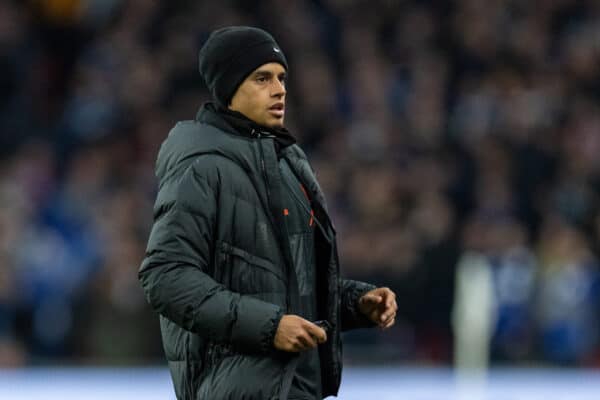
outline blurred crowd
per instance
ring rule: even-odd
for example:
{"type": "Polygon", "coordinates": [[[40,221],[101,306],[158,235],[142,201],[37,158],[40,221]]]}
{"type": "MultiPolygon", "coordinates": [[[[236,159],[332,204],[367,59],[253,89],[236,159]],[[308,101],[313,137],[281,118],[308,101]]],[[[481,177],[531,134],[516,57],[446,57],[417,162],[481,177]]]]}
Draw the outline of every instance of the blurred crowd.
{"type": "Polygon", "coordinates": [[[192,118],[209,96],[197,72],[197,51],[212,29],[233,24],[255,25],[272,32],[290,60],[287,125],[306,151],[325,191],[339,234],[344,275],[395,289],[401,313],[392,331],[348,334],[348,356],[356,361],[375,360],[433,364],[452,362],[452,313],[455,267],[474,253],[486,259],[492,272],[496,314],[491,341],[493,362],[600,366],[600,202],[600,2],[592,0],[457,0],[452,2],[429,0],[156,1],[148,0],[9,0],[0,2],[0,365],[59,363],[108,364],[157,362],[162,355],[158,323],[146,303],[136,277],[151,223],[156,184],[153,167],[158,148],[175,121],[192,118]]]}

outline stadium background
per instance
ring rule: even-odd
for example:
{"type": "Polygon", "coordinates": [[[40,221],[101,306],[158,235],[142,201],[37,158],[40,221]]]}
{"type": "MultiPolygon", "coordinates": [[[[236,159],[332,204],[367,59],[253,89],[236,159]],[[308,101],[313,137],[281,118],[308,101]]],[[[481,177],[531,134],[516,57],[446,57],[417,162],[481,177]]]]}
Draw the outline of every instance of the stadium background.
{"type": "Polygon", "coordinates": [[[176,120],[192,119],[200,105],[209,98],[197,72],[197,51],[212,29],[225,25],[242,24],[261,26],[275,35],[290,61],[287,124],[309,155],[327,196],[339,233],[344,275],[391,287],[398,293],[400,314],[393,330],[356,332],[345,336],[347,365],[451,366],[455,355],[452,324],[456,267],[476,257],[489,268],[494,304],[489,351],[492,366],[597,368],[600,364],[599,295],[600,207],[600,2],[569,0],[474,0],[438,1],[380,0],[244,1],[4,0],[0,10],[0,367],[73,366],[160,366],[164,364],[157,321],[145,301],[136,276],[149,230],[156,184],[152,170],[158,147],[176,120]]]}

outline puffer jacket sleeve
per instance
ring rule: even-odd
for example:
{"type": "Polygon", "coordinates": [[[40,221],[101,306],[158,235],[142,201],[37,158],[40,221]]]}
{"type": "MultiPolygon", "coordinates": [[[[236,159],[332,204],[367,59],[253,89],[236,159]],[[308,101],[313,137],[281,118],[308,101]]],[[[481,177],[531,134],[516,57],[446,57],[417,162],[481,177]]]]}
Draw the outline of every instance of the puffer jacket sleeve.
{"type": "Polygon", "coordinates": [[[358,281],[343,279],[341,284],[342,288],[341,295],[341,313],[342,331],[359,328],[366,328],[376,326],[376,324],[374,323],[361,313],[358,308],[358,301],[362,295],[371,290],[376,288],[376,286],[366,283],[358,281]]]}
{"type": "Polygon", "coordinates": [[[279,306],[230,291],[213,279],[207,272],[213,255],[218,197],[214,188],[204,175],[192,166],[176,183],[168,182],[162,185],[157,198],[154,221],[147,246],[146,255],[139,272],[139,277],[148,301],[157,312],[183,328],[207,339],[232,345],[236,350],[247,353],[266,352],[273,348],[273,338],[283,313],[279,306]]]}

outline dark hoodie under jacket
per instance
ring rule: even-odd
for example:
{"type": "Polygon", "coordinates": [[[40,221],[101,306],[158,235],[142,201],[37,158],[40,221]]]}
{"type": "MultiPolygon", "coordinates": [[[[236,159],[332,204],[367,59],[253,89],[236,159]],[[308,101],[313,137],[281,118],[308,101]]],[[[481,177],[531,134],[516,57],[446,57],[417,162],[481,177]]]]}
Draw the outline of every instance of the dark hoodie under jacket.
{"type": "Polygon", "coordinates": [[[161,146],[156,166],[159,188],[154,208],[154,222],[139,275],[147,300],[159,315],[164,349],[178,399],[235,400],[283,400],[287,397],[298,359],[297,354],[275,350],[272,339],[283,314],[295,314],[300,309],[297,279],[292,260],[294,242],[287,235],[282,216],[282,192],[285,188],[278,167],[278,157],[285,157],[297,178],[309,192],[316,219],[320,226],[315,233],[316,294],[318,319],[328,320],[332,326],[327,342],[319,346],[323,398],[338,393],[342,368],[342,349],[340,331],[373,325],[357,311],[357,298],[375,287],[366,283],[340,279],[335,230],[327,213],[324,197],[305,155],[285,131],[274,131],[250,123],[235,124],[235,115],[217,111],[209,102],[200,111],[195,121],[178,122],[161,146]]]}

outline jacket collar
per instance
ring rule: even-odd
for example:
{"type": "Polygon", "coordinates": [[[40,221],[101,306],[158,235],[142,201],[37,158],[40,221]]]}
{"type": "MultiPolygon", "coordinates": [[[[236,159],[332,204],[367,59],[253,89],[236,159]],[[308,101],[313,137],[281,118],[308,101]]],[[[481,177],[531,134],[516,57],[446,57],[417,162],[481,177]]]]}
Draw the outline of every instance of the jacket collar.
{"type": "Polygon", "coordinates": [[[242,114],[238,112],[223,108],[211,102],[207,102],[201,107],[196,116],[196,120],[216,127],[220,129],[233,134],[250,138],[255,138],[257,132],[273,137],[275,141],[277,152],[278,153],[285,148],[296,143],[296,139],[284,128],[272,128],[259,125],[242,114]]]}

